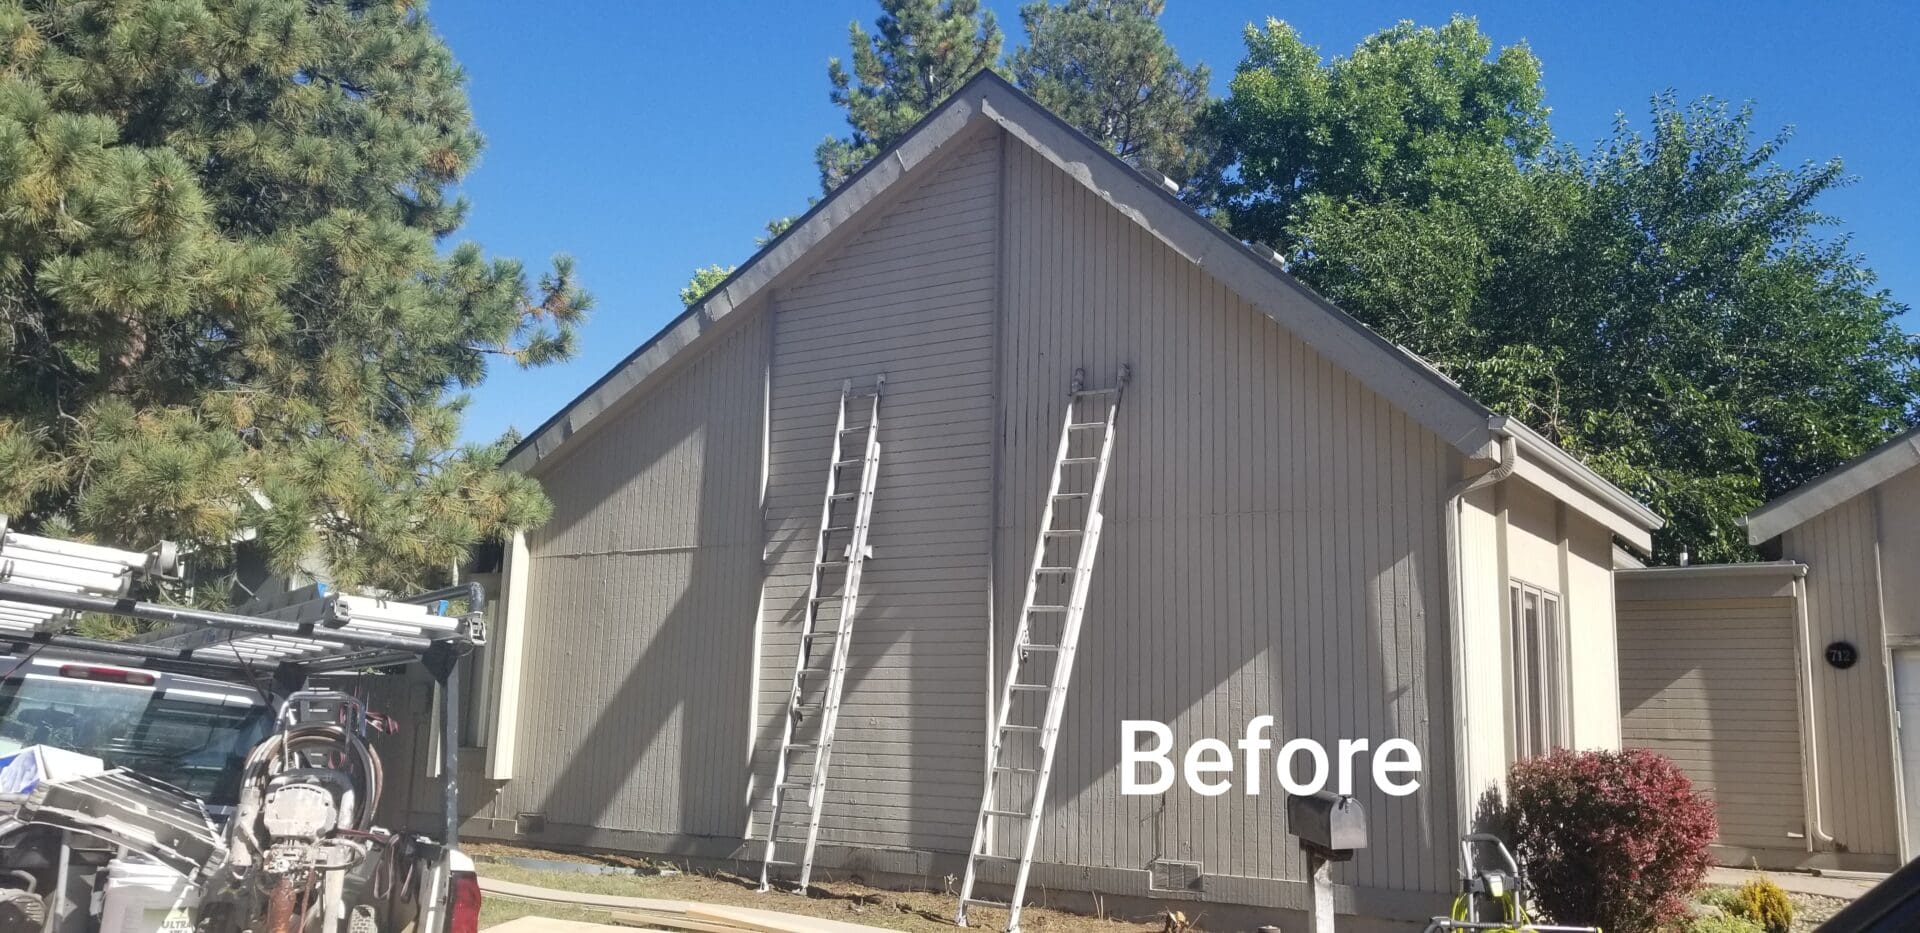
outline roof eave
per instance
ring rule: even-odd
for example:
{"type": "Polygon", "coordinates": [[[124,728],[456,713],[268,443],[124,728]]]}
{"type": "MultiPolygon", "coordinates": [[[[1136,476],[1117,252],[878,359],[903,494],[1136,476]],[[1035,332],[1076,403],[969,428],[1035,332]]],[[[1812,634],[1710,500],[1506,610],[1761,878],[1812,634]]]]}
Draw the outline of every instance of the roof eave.
{"type": "Polygon", "coordinates": [[[1901,434],[1860,456],[1806,483],[1743,517],[1739,522],[1746,528],[1749,544],[1757,546],[1794,528],[1920,464],[1920,426],[1901,434]]]}

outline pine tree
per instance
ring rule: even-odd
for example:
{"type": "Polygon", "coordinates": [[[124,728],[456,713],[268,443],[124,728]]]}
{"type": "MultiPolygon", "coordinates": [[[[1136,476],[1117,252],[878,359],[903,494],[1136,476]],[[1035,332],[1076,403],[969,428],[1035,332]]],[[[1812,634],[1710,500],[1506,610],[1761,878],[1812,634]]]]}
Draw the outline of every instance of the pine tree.
{"type": "Polygon", "coordinates": [[[1011,54],[1010,69],[1016,83],[1039,102],[1133,164],[1184,181],[1199,167],[1202,157],[1188,146],[1196,118],[1206,104],[1210,70],[1203,64],[1185,65],[1166,39],[1159,22],[1165,0],[1070,0],[1058,7],[1042,0],[1020,9],[1029,44],[1011,54]]]}
{"type": "Polygon", "coordinates": [[[829,193],[977,73],[993,67],[1000,54],[1003,38],[993,12],[981,9],[978,0],[881,0],[882,13],[871,36],[856,22],[849,27],[853,69],[850,73],[837,57],[828,62],[833,102],[846,109],[851,134],[844,138],[828,138],[815,150],[823,192],[829,193]]]}
{"type": "Polygon", "coordinates": [[[440,251],[467,208],[452,192],[480,152],[458,65],[417,4],[321,0],[119,0],[0,0],[0,496],[0,509],[25,527],[61,527],[98,540],[138,545],[166,536],[194,547],[200,566],[219,565],[238,537],[255,534],[279,571],[318,562],[342,585],[411,586],[438,580],[481,538],[543,521],[549,506],[533,481],[498,469],[507,445],[456,446],[464,390],[482,382],[493,358],[531,367],[565,358],[587,302],[564,258],[535,283],[517,261],[488,258],[471,243],[440,251]]]}

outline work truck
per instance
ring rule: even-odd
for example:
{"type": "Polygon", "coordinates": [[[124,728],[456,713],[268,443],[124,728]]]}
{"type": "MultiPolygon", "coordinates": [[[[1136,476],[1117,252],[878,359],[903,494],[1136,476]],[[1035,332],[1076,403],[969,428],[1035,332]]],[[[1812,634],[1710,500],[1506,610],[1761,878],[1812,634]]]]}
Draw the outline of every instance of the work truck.
{"type": "Polygon", "coordinates": [[[0,933],[377,933],[473,933],[481,897],[471,863],[458,851],[458,660],[484,640],[483,594],[472,584],[401,597],[349,594],[316,584],[227,613],[133,598],[136,584],[172,573],[179,562],[171,545],[132,551],[18,533],[0,516],[0,933]],[[385,771],[373,739],[403,726],[363,700],[365,679],[420,671],[435,685],[437,719],[424,732],[438,741],[441,817],[427,828],[382,825],[385,771]],[[72,631],[83,613],[139,620],[152,630],[128,640],[89,639],[72,631]]]}

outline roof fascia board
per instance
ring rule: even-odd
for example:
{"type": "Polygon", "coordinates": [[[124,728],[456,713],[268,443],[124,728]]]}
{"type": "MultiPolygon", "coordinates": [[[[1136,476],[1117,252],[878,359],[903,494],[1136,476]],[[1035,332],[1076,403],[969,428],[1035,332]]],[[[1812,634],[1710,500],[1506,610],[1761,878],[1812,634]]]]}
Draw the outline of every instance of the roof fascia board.
{"type": "Polygon", "coordinates": [[[1516,419],[1501,415],[1490,419],[1490,426],[1495,433],[1514,437],[1525,460],[1553,474],[1608,511],[1616,513],[1643,531],[1650,532],[1665,526],[1663,518],[1598,474],[1577,458],[1516,419]]]}
{"type": "Polygon", "coordinates": [[[1651,530],[1632,521],[1615,509],[1611,508],[1553,471],[1544,468],[1523,451],[1516,461],[1513,478],[1527,483],[1586,518],[1600,525],[1629,545],[1647,554],[1652,552],[1651,530]]]}
{"type": "Polygon", "coordinates": [[[1776,537],[1920,464],[1920,427],[1904,433],[1846,464],[1842,465],[1759,508],[1742,519],[1750,544],[1757,546],[1776,537]]]}
{"type": "Polygon", "coordinates": [[[1218,281],[1462,452],[1478,458],[1488,450],[1487,409],[1427,365],[1303,286],[1277,265],[1203,219],[1161,187],[1102,148],[1091,144],[1077,131],[1000,82],[978,82],[979,109],[1006,130],[1190,262],[1195,263],[1218,281]]]}
{"type": "Polygon", "coordinates": [[[1681,579],[1750,576],[1776,576],[1805,577],[1808,572],[1808,565],[1795,561],[1783,560],[1778,561],[1647,567],[1618,571],[1623,575],[1639,577],[1665,579],[1681,579]]]}
{"type": "Polygon", "coordinates": [[[980,114],[971,99],[957,94],[890,150],[873,160],[836,192],[818,204],[709,293],[522,440],[504,462],[507,469],[530,473],[602,414],[661,372],[666,364],[716,328],[726,318],[763,295],[776,282],[822,255],[821,249],[848,234],[852,219],[908,187],[900,184],[929,170],[949,144],[962,137],[980,114]]]}

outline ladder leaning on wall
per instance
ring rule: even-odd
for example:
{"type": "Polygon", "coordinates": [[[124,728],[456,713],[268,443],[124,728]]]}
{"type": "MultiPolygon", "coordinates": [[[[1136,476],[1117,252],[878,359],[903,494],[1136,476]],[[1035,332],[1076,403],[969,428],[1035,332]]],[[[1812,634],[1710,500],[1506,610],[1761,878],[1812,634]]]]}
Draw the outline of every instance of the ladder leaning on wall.
{"type": "Polygon", "coordinates": [[[1101,505],[1113,452],[1115,418],[1131,369],[1122,364],[1115,387],[1102,390],[1084,389],[1084,371],[1076,370],[1054,462],[1036,544],[992,734],[988,738],[988,772],[961,890],[956,924],[966,926],[969,905],[1004,907],[1009,911],[1007,930],[1017,931],[1087,599],[1103,520],[1101,505]],[[1011,900],[1003,902],[972,896],[982,862],[1016,862],[1011,900]],[[996,838],[1011,836],[1017,855],[996,855],[996,838]],[[1036,722],[1032,700],[1044,696],[1044,708],[1036,722]]]}
{"type": "Polygon", "coordinates": [[[855,392],[850,379],[842,385],[811,574],[775,772],[759,890],[769,890],[775,867],[798,867],[797,890],[807,890],[819,830],[823,799],[865,558],[871,556],[868,535],[872,514],[880,452],[878,418],[885,375],[880,375],[870,391],[855,392]],[[800,845],[799,858],[778,859],[781,849],[800,845]],[[849,418],[864,407],[864,422],[849,418]],[[811,666],[824,658],[825,669],[811,666]]]}

